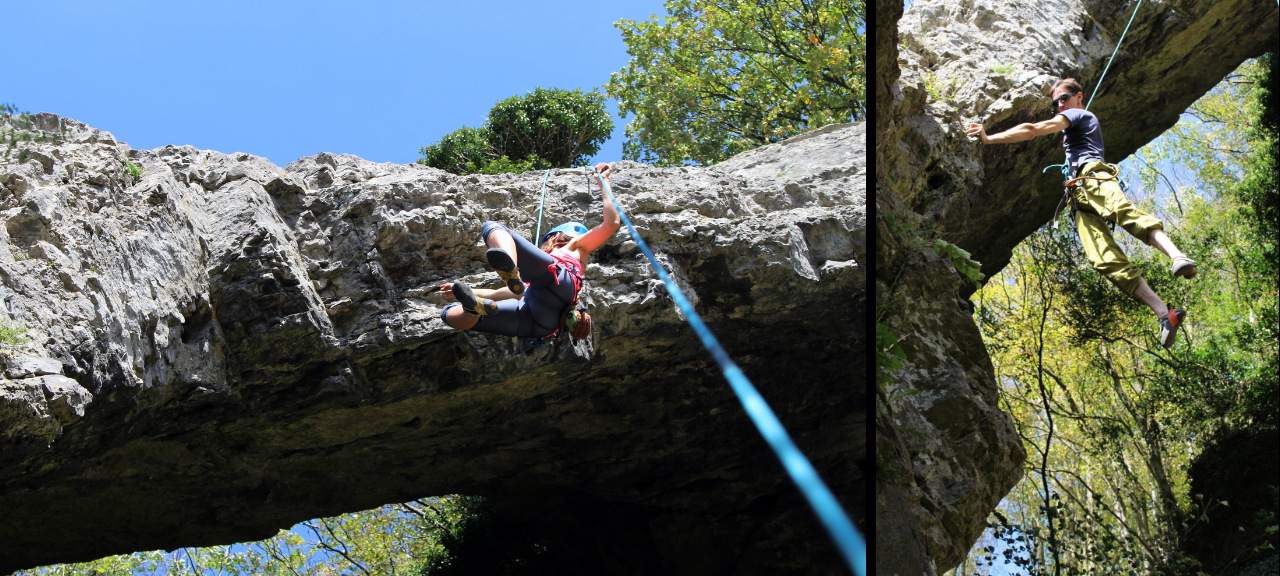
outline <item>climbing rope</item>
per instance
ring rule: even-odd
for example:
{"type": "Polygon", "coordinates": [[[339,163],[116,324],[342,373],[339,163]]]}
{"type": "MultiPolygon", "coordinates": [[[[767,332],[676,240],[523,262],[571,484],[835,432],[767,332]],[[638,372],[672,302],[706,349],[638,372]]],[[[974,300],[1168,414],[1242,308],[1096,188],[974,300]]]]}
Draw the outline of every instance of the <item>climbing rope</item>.
{"type": "Polygon", "coordinates": [[[775,453],[831,536],[851,569],[858,576],[866,576],[866,553],[864,540],[838,502],[807,459],[795,445],[770,407],[706,326],[680,289],[670,278],[654,256],[610,191],[607,181],[601,179],[604,194],[611,201],[642,252],[646,256],[671,296],[718,365],[742,404],[746,412],[775,453]]]}
{"type": "MultiPolygon", "coordinates": [[[[1103,73],[1099,79],[1091,96],[1085,107],[1086,112],[1096,96],[1105,77],[1134,19],[1143,1],[1139,0],[1138,4],[1135,8],[1127,25],[1113,52],[1103,73]]],[[[1050,165],[1041,170],[1043,175],[1049,168],[1060,168],[1065,183],[1070,177],[1070,167],[1069,156],[1065,156],[1063,165],[1050,165]]],[[[1064,195],[1062,200],[1055,209],[1053,228],[1057,229],[1058,221],[1057,214],[1063,203],[1067,200],[1069,192],[1069,182],[1064,187],[1064,195]]],[[[1122,190],[1128,189],[1120,179],[1122,190]]]]}
{"type": "Polygon", "coordinates": [[[1103,75],[1101,76],[1089,101],[1086,105],[1085,110],[1087,111],[1093,99],[1098,92],[1098,87],[1100,87],[1117,53],[1119,48],[1122,44],[1123,40],[1135,17],[1137,12],[1140,8],[1142,0],[1140,0],[1132,15],[1113,53],[1108,62],[1108,64],[1104,69],[1103,75]]]}
{"type": "Polygon", "coordinates": [[[544,180],[542,184],[541,197],[539,206],[538,217],[537,230],[533,238],[537,239],[540,238],[540,229],[542,218],[543,208],[543,204],[545,200],[545,192],[547,180],[549,177],[551,171],[549,168],[544,176],[544,180]]]}
{"type": "MultiPolygon", "coordinates": [[[[1143,1],[1139,0],[1124,31],[1106,66],[1102,75],[1099,79],[1091,96],[1085,107],[1086,112],[1091,105],[1092,99],[1096,96],[1103,81],[1128,31],[1143,1]]],[[[1050,168],[1059,167],[1064,177],[1064,181],[1068,179],[1069,175],[1069,158],[1061,165],[1051,165],[1046,167],[1042,170],[1042,174],[1050,168]]],[[[1279,4],[1280,0],[1277,0],[1279,4]]]]}

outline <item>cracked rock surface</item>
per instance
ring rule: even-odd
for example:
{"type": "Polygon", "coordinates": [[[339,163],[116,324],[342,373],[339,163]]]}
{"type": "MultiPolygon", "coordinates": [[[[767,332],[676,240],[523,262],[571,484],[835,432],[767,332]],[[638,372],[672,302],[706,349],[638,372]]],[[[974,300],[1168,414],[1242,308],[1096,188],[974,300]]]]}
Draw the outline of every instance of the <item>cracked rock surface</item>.
{"type": "MultiPolygon", "coordinates": [[[[440,320],[439,284],[457,279],[493,288],[501,281],[486,267],[479,232],[484,221],[496,220],[529,237],[534,232],[543,173],[459,176],[418,165],[377,164],[350,155],[320,154],[279,167],[258,156],[174,146],[138,151],[81,122],[46,114],[0,119],[0,130],[31,134],[0,160],[0,277],[5,325],[25,327],[20,343],[7,344],[0,390],[0,572],[138,550],[210,545],[264,538],[298,521],[427,496],[459,493],[489,496],[502,513],[526,519],[576,545],[601,574],[840,574],[840,558],[624,228],[590,257],[582,298],[596,322],[592,338],[573,345],[567,336],[539,347],[511,338],[452,330],[440,320]]],[[[857,522],[866,517],[865,258],[865,124],[834,125],[706,167],[658,168],[631,162],[614,162],[613,191],[640,232],[857,522]]],[[[602,220],[601,192],[578,170],[553,170],[547,186],[542,230],[572,218],[593,226],[602,220]]]]}

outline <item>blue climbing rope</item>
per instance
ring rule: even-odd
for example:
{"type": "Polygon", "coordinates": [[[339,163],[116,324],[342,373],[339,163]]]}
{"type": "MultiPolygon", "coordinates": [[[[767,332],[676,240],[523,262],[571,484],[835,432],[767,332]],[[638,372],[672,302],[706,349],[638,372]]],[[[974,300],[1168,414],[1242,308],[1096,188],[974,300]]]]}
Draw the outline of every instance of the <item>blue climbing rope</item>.
{"type": "Polygon", "coordinates": [[[619,215],[687,320],[717,363],[751,419],[801,491],[833,539],[852,571],[858,576],[866,576],[866,552],[864,540],[838,502],[807,459],[795,445],[770,407],[709,330],[679,288],[668,276],[611,193],[607,181],[600,179],[606,197],[613,202],[619,215]]]}
{"type": "Polygon", "coordinates": [[[549,168],[544,176],[544,180],[542,184],[541,197],[539,206],[538,217],[537,230],[533,238],[537,239],[540,238],[540,231],[543,209],[543,203],[545,199],[545,192],[547,180],[551,171],[549,168]]]}
{"type": "MultiPolygon", "coordinates": [[[[1139,0],[1138,4],[1135,9],[1116,47],[1095,87],[1094,91],[1085,107],[1086,112],[1091,105],[1092,99],[1096,96],[1103,81],[1127,33],[1143,0],[1139,0]]],[[[1069,173],[1069,160],[1060,165],[1051,165],[1046,167],[1042,170],[1042,174],[1052,167],[1059,167],[1064,177],[1064,181],[1068,179],[1069,173]]],[[[1279,4],[1280,0],[1277,0],[1279,4]]]]}
{"type": "Polygon", "coordinates": [[[1104,70],[1103,74],[1100,78],[1090,99],[1085,108],[1087,111],[1092,101],[1098,92],[1098,87],[1100,87],[1117,53],[1119,48],[1122,44],[1123,40],[1135,17],[1137,12],[1140,8],[1142,0],[1140,0],[1132,15],[1130,20],[1126,26],[1118,43],[1104,70]]]}

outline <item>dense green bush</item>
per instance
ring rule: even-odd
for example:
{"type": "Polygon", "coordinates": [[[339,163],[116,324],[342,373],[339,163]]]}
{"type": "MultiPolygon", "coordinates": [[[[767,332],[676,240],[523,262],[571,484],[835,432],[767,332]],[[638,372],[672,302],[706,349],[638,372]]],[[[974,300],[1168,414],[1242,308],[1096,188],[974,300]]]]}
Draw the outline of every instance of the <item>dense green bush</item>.
{"type": "MultiPolygon", "coordinates": [[[[28,330],[26,327],[16,323],[12,324],[0,317],[0,343],[6,345],[15,346],[23,344],[29,341],[30,337],[26,335],[28,330]]],[[[15,253],[15,260],[25,260],[25,253],[20,255],[24,257],[18,258],[19,254],[15,253]]]]}
{"type": "Polygon", "coordinates": [[[465,126],[446,135],[438,142],[420,149],[421,158],[416,162],[458,174],[481,172],[481,168],[485,166],[494,158],[495,154],[488,143],[485,130],[465,126]]]}
{"type": "Polygon", "coordinates": [[[421,158],[416,162],[458,174],[516,172],[577,165],[594,155],[613,130],[612,121],[604,106],[604,96],[596,91],[587,92],[537,88],[529,94],[514,96],[498,102],[489,112],[487,122],[480,128],[463,127],[447,135],[438,142],[420,149],[421,158]]]}
{"type": "Polygon", "coordinates": [[[604,106],[604,95],[594,90],[589,92],[539,88],[529,94],[511,97],[497,103],[488,115],[489,141],[507,157],[513,159],[538,157],[555,167],[567,167],[580,164],[596,153],[612,131],[613,123],[604,106]]]}

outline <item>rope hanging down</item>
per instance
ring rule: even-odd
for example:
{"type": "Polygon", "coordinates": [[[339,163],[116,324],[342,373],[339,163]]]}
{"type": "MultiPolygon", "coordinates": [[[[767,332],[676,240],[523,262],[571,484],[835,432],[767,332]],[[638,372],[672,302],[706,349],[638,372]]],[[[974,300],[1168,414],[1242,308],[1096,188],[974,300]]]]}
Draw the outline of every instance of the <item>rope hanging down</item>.
{"type": "Polygon", "coordinates": [[[540,228],[542,219],[543,205],[545,198],[545,192],[547,180],[549,177],[551,171],[549,168],[544,176],[544,180],[542,184],[540,204],[539,205],[538,217],[537,230],[533,238],[538,240],[540,237],[540,228]]]}
{"type": "Polygon", "coordinates": [[[1101,76],[1089,101],[1086,105],[1085,110],[1087,111],[1093,99],[1097,95],[1098,89],[1105,78],[1107,72],[1117,53],[1119,48],[1122,44],[1123,40],[1135,17],[1137,12],[1140,8],[1142,0],[1140,0],[1134,11],[1116,47],[1105,68],[1102,76],[1101,76]]]}
{"type": "Polygon", "coordinates": [[[620,217],[689,323],[717,363],[751,419],[801,491],[833,539],[850,568],[858,576],[866,576],[866,555],[865,542],[843,509],[807,459],[795,445],[770,407],[706,326],[682,292],[667,275],[620,206],[611,194],[607,181],[601,179],[604,193],[614,204],[620,217]]]}

